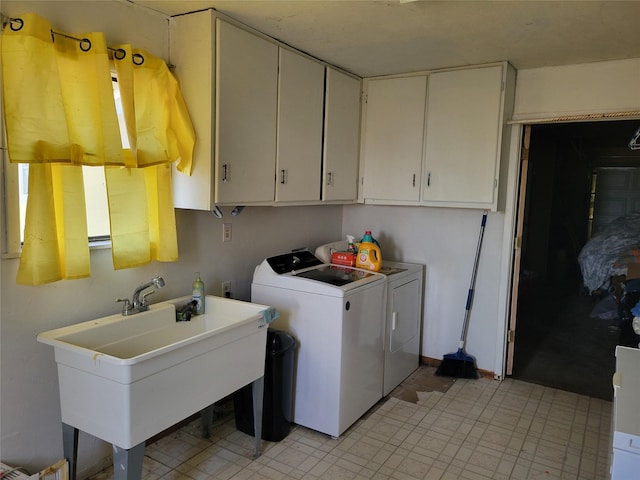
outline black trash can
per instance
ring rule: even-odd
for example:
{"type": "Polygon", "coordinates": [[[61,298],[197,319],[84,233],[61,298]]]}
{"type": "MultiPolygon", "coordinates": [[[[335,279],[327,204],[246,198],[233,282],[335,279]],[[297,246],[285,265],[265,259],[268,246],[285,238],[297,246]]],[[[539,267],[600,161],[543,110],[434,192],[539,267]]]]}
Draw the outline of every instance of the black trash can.
{"type": "MultiPolygon", "coordinates": [[[[273,329],[268,329],[267,337],[264,382],[263,414],[262,425],[262,439],[269,441],[280,441],[289,435],[292,418],[294,359],[296,342],[293,336],[286,332],[273,329]]],[[[235,392],[234,397],[234,408],[236,428],[249,435],[254,435],[254,425],[252,391],[252,386],[250,384],[235,392]]]]}

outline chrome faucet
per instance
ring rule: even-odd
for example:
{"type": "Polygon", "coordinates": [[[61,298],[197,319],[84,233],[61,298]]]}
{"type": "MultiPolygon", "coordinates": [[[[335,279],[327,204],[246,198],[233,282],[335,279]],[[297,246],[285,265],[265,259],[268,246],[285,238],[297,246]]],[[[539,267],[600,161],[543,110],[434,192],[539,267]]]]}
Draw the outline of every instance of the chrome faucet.
{"type": "Polygon", "coordinates": [[[146,297],[154,293],[158,289],[164,287],[165,283],[162,277],[156,276],[150,280],[150,281],[140,285],[135,289],[131,301],[127,299],[116,299],[116,301],[123,303],[122,315],[126,316],[148,310],[149,306],[147,302],[146,297]],[[151,287],[155,287],[154,289],[141,296],[142,292],[151,287]]]}

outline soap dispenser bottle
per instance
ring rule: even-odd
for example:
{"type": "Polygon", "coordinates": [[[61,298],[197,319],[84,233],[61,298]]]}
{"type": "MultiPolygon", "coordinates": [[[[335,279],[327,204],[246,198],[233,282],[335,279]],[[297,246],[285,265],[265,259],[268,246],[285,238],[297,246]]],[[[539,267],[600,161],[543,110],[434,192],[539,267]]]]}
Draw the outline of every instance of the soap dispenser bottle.
{"type": "Polygon", "coordinates": [[[199,271],[196,274],[196,278],[193,284],[192,293],[192,300],[197,302],[196,310],[196,314],[205,314],[205,305],[204,284],[201,279],[199,271]]]}
{"type": "Polygon", "coordinates": [[[355,240],[354,236],[350,235],[346,235],[347,241],[348,243],[347,252],[351,253],[356,254],[358,249],[357,248],[355,244],[355,240]]]}

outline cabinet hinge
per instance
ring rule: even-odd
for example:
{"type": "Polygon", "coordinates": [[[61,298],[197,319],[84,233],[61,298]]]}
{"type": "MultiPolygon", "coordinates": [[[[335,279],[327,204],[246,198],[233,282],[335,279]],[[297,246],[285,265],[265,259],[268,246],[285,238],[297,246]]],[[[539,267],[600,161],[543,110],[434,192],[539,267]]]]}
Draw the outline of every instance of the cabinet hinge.
{"type": "Polygon", "coordinates": [[[511,330],[508,331],[507,339],[508,343],[513,343],[515,339],[515,331],[511,330]]]}
{"type": "Polygon", "coordinates": [[[368,94],[365,94],[363,91],[362,93],[362,102],[366,104],[367,102],[368,104],[368,94]]]}

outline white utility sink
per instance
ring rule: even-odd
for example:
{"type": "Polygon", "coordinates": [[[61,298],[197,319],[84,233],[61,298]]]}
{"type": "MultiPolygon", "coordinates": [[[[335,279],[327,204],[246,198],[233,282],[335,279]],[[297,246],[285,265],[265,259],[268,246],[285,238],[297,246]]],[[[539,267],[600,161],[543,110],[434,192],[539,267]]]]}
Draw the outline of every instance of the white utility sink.
{"type": "Polygon", "coordinates": [[[205,314],[192,316],[189,322],[175,322],[175,306],[185,304],[191,298],[185,297],[151,305],[148,311],[126,316],[117,314],[38,334],[38,341],[53,346],[58,367],[62,420],[64,424],[91,434],[127,451],[155,435],[250,383],[262,378],[264,374],[268,314],[273,311],[267,306],[207,295],[205,302],[205,314]]]}

